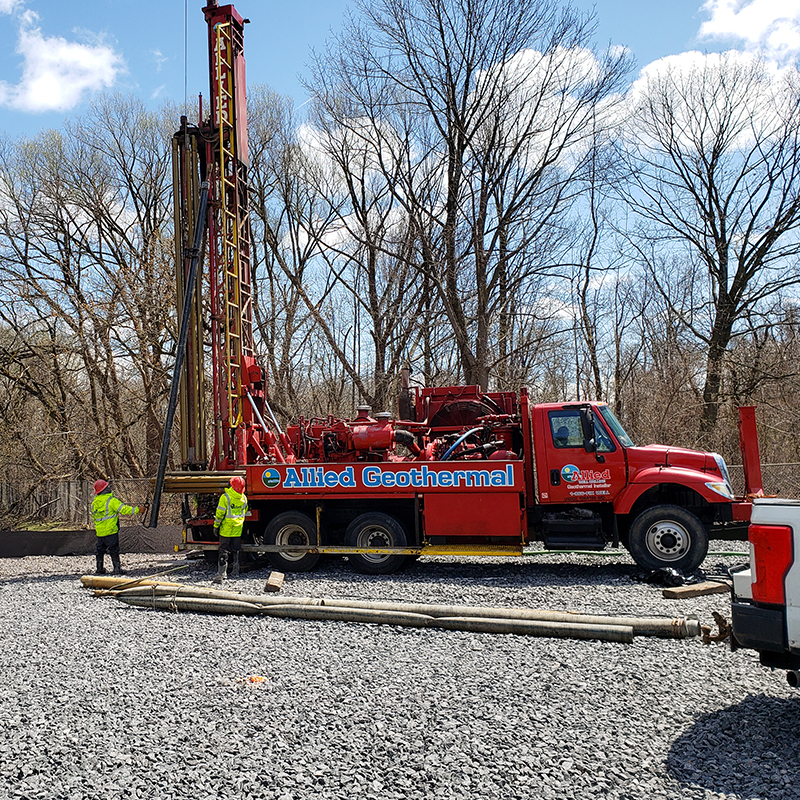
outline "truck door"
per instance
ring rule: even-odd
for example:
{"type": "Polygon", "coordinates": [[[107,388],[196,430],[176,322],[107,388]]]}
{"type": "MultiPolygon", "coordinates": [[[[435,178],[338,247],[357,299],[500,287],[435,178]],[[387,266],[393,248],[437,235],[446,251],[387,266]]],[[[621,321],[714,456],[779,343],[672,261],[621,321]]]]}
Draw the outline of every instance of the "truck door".
{"type": "Polygon", "coordinates": [[[626,466],[624,450],[615,440],[608,430],[599,414],[594,413],[594,433],[597,452],[586,452],[584,430],[581,420],[581,408],[576,406],[547,410],[544,433],[547,467],[548,487],[540,486],[540,500],[546,503],[576,503],[611,502],[616,495],[626,484],[626,466]]]}

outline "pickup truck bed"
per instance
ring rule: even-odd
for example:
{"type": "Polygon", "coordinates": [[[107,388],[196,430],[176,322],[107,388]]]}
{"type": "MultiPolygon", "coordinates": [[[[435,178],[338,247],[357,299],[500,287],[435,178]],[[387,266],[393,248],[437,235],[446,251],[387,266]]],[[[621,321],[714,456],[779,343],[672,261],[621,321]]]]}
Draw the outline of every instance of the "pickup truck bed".
{"type": "Polygon", "coordinates": [[[792,686],[800,686],[800,577],[800,501],[770,498],[759,498],[754,501],[748,538],[750,545],[750,566],[733,572],[732,625],[731,644],[733,648],[749,648],[759,652],[761,663],[770,667],[789,670],[788,679],[792,686]]]}

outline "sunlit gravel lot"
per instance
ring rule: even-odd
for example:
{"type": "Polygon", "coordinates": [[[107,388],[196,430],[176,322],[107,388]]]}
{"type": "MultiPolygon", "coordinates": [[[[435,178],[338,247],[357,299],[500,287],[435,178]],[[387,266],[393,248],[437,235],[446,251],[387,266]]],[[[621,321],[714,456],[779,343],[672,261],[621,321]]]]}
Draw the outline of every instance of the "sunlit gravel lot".
{"type": "MultiPolygon", "coordinates": [[[[800,798],[800,693],[786,685],[785,673],[760,667],[756,653],[730,650],[725,644],[639,638],[631,645],[343,623],[181,614],[129,607],[83,588],[78,577],[92,568],[93,557],[0,559],[0,798],[66,798],[73,800],[132,798],[275,798],[403,798],[738,798],[800,798]]],[[[329,560],[313,573],[287,575],[283,595],[531,607],[613,614],[680,616],[693,613],[710,626],[712,609],[729,617],[729,597],[721,594],[678,601],[662,599],[662,588],[636,580],[638,570],[626,554],[548,555],[519,559],[422,559],[398,575],[370,578],[354,573],[345,560],[329,560]]],[[[134,578],[184,564],[178,579],[209,586],[213,572],[203,561],[187,561],[183,555],[126,555],[123,562],[134,578]]],[[[744,544],[715,542],[703,570],[715,576],[743,559],[719,554],[725,550],[744,551],[744,544]]],[[[259,594],[270,571],[266,568],[247,573],[225,587],[259,594]]]]}

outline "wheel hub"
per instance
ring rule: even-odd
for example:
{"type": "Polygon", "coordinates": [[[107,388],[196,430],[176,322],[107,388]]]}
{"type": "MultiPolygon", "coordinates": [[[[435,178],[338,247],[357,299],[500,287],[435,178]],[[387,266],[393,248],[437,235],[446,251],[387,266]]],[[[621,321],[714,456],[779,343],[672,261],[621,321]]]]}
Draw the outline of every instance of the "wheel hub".
{"type": "Polygon", "coordinates": [[[672,520],[665,520],[654,523],[647,531],[646,542],[648,550],[662,561],[679,561],[687,552],[690,545],[690,536],[687,530],[680,524],[672,520]]]}
{"type": "MultiPolygon", "coordinates": [[[[310,544],[306,533],[300,526],[292,524],[285,526],[278,531],[275,537],[275,544],[283,547],[291,545],[306,546],[310,544]]],[[[280,554],[286,561],[298,561],[304,558],[308,554],[304,551],[285,551],[280,554]]]]}
{"type": "MultiPolygon", "coordinates": [[[[375,526],[363,529],[358,538],[357,548],[377,548],[392,547],[394,544],[393,538],[390,533],[381,527],[375,526]]],[[[374,553],[366,553],[362,554],[365,559],[376,562],[381,562],[390,557],[387,555],[382,555],[374,553]]]]}

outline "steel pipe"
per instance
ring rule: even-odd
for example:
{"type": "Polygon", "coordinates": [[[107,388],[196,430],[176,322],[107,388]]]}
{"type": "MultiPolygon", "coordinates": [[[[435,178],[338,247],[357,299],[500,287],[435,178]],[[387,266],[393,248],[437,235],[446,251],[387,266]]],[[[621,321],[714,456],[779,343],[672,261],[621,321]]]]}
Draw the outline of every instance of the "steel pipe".
{"type": "MultiPolygon", "coordinates": [[[[291,598],[291,604],[297,606],[322,606],[330,608],[345,608],[374,610],[421,614],[433,617],[467,617],[471,618],[524,620],[538,622],[632,627],[634,635],[677,639],[692,638],[700,634],[699,620],[680,618],[606,616],[534,609],[435,605],[392,602],[380,602],[325,598],[302,598],[291,598]]],[[[288,599],[273,595],[252,595],[224,590],[184,585],[180,590],[180,595],[188,597],[214,597],[248,602],[260,605],[281,605],[288,599]]]]}
{"type": "Polygon", "coordinates": [[[116,594],[117,599],[129,605],[167,610],[222,614],[262,615],[281,618],[353,622],[480,632],[630,643],[634,637],[632,626],[594,625],[565,622],[552,622],[515,619],[495,619],[475,617],[434,617],[425,614],[338,606],[306,605],[287,602],[261,605],[244,601],[206,597],[187,597],[175,592],[171,595],[149,595],[126,590],[116,594]]]}
{"type": "Polygon", "coordinates": [[[186,597],[172,598],[164,596],[154,597],[149,597],[141,595],[126,596],[121,592],[116,595],[117,599],[124,603],[129,605],[175,611],[188,611],[200,613],[248,615],[259,615],[263,610],[258,606],[250,603],[212,598],[200,598],[186,597]]]}

